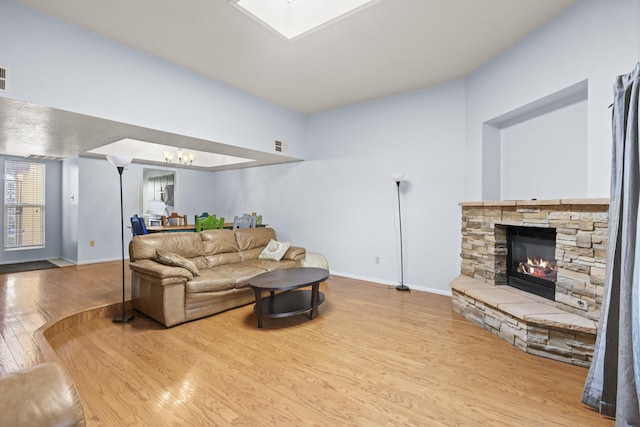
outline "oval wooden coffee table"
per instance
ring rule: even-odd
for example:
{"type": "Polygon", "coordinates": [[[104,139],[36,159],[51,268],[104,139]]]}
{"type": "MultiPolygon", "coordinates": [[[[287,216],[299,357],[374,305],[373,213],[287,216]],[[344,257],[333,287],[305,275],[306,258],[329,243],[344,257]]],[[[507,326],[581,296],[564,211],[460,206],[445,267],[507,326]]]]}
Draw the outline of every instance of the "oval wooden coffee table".
{"type": "Polygon", "coordinates": [[[325,297],[323,293],[319,291],[319,283],[329,278],[329,271],[321,268],[293,268],[266,272],[252,278],[249,283],[254,290],[256,302],[254,311],[258,319],[258,327],[263,328],[263,317],[272,318],[281,318],[299,314],[309,311],[312,320],[317,312],[317,307],[324,302],[325,297]],[[262,298],[262,291],[270,291],[270,297],[262,298]],[[312,290],[299,290],[297,289],[310,286],[312,290]],[[276,294],[276,290],[281,292],[276,294]]]}

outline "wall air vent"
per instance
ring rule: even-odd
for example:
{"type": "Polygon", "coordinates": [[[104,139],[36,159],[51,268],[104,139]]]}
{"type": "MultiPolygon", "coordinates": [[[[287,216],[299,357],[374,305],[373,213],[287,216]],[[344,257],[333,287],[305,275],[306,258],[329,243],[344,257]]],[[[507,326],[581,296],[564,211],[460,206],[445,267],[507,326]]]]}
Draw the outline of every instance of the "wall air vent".
{"type": "Polygon", "coordinates": [[[275,151],[277,152],[288,153],[288,143],[276,140],[275,143],[275,151]]]}
{"type": "Polygon", "coordinates": [[[6,68],[2,67],[0,67],[0,91],[6,91],[7,89],[7,72],[6,68]]]}

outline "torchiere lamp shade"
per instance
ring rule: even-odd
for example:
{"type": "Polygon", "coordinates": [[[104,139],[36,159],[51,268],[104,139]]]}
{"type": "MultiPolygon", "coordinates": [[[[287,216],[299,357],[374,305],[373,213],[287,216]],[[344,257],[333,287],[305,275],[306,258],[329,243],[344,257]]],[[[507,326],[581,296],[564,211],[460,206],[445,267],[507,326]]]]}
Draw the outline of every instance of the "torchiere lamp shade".
{"type": "Polygon", "coordinates": [[[111,155],[107,155],[107,160],[113,165],[117,168],[125,167],[131,163],[133,159],[131,156],[111,155]]]}
{"type": "Polygon", "coordinates": [[[401,172],[396,172],[391,175],[391,178],[397,183],[401,182],[404,178],[405,174],[401,172]]]}

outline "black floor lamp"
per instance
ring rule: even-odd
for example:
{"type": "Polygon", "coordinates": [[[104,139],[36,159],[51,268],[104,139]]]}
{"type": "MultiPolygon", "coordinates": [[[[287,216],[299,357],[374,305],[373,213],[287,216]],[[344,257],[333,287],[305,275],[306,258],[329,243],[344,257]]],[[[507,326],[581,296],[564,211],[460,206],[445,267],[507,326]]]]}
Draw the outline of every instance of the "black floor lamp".
{"type": "Polygon", "coordinates": [[[127,313],[125,310],[125,275],[124,252],[124,224],[123,203],[122,174],[125,167],[132,162],[132,157],[128,156],[114,156],[108,155],[107,160],[116,167],[119,174],[120,186],[120,191],[121,231],[122,257],[122,312],[115,315],[113,319],[113,323],[126,323],[133,319],[134,317],[133,313],[127,313]]]}
{"type": "Polygon", "coordinates": [[[392,173],[392,179],[396,182],[397,186],[398,209],[399,215],[398,219],[399,221],[400,250],[400,259],[401,275],[401,279],[400,283],[396,288],[397,290],[402,291],[408,291],[411,289],[404,284],[404,266],[403,257],[402,224],[402,216],[401,212],[400,195],[400,184],[404,179],[404,173],[392,173]]]}

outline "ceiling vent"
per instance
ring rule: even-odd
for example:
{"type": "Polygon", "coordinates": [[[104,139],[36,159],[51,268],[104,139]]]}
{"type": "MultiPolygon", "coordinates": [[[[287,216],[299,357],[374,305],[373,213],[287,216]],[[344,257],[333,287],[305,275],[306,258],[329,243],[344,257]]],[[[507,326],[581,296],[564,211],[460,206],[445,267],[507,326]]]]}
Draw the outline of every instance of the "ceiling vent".
{"type": "Polygon", "coordinates": [[[276,140],[275,143],[275,151],[278,152],[284,153],[288,153],[289,149],[288,148],[288,143],[276,140]]]}
{"type": "Polygon", "coordinates": [[[0,91],[6,91],[7,85],[7,72],[6,68],[2,67],[0,67],[0,91]]]}
{"type": "Polygon", "coordinates": [[[65,158],[61,157],[53,156],[42,155],[31,154],[23,156],[26,158],[33,159],[46,160],[57,161],[61,161],[65,158]]]}

